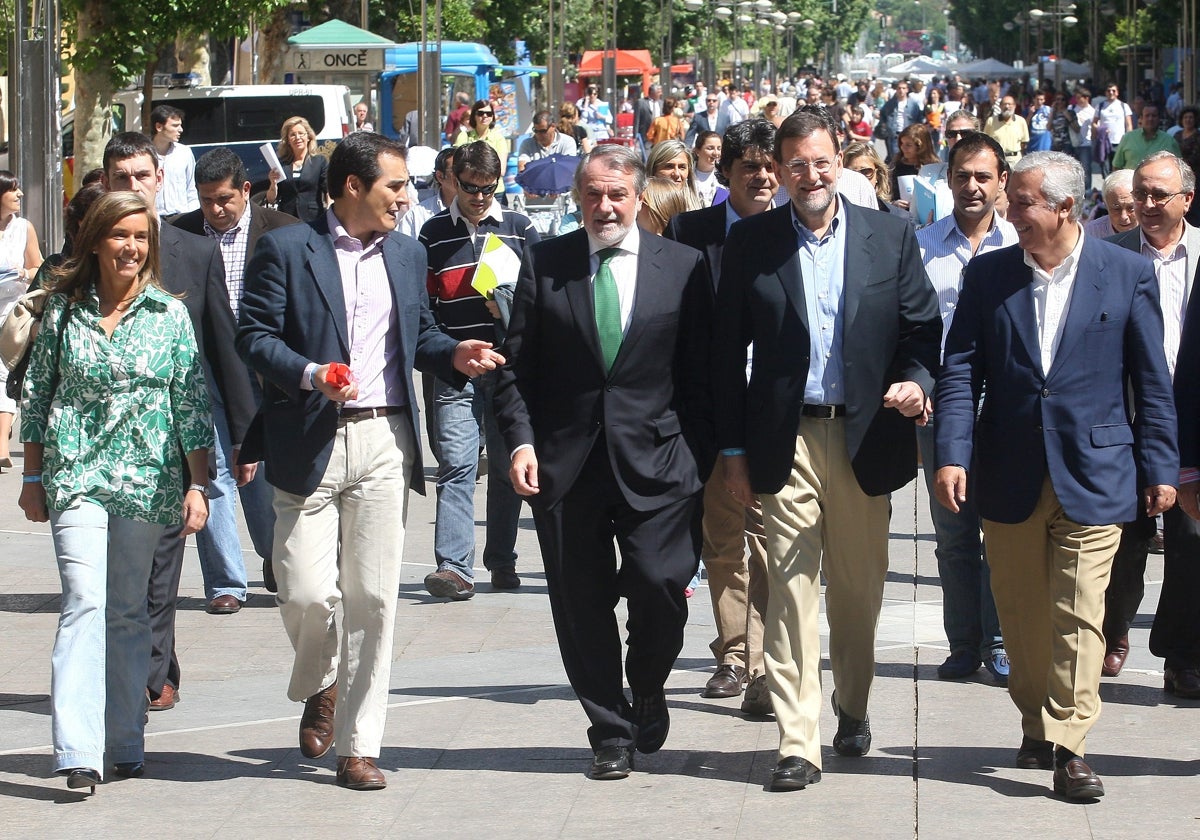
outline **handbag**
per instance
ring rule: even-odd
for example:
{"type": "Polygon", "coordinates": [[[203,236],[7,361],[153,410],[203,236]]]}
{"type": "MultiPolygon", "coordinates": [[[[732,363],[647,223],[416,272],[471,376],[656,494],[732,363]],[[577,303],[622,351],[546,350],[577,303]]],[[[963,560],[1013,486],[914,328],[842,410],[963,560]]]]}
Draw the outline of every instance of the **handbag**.
{"type": "MultiPolygon", "coordinates": [[[[9,370],[5,391],[7,396],[15,401],[21,400],[24,379],[29,365],[36,332],[35,325],[40,324],[51,291],[40,288],[21,296],[0,328],[0,359],[9,370]]],[[[68,305],[60,330],[59,346],[56,350],[56,360],[61,351],[61,328],[70,314],[70,305],[68,305]]]]}

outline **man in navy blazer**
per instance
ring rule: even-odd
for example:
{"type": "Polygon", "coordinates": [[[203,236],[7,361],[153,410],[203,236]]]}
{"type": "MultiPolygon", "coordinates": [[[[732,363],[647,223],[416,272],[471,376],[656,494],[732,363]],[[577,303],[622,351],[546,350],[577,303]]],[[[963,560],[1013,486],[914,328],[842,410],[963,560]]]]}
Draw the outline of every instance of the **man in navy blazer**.
{"type": "Polygon", "coordinates": [[[727,109],[720,107],[720,100],[718,94],[714,91],[705,94],[705,109],[697,111],[694,115],[684,141],[689,147],[693,146],[698,135],[706,131],[712,131],[723,136],[731,124],[730,117],[727,109]]]}
{"type": "Polygon", "coordinates": [[[1163,349],[1163,325],[1156,278],[1150,261],[1117,246],[1084,236],[1079,222],[1085,177],[1077,160],[1058,152],[1038,152],[1021,159],[1009,179],[1009,219],[1018,232],[1018,245],[978,256],[969,263],[945,351],[945,365],[937,388],[937,500],[955,512],[971,492],[983,522],[992,587],[1010,660],[1009,693],[1021,714],[1023,738],[1016,760],[1018,768],[1054,769],[1053,790],[1068,799],[1090,799],[1104,794],[1102,781],[1083,760],[1087,734],[1100,712],[1099,679],[1106,646],[1101,630],[1106,586],[1122,523],[1136,518],[1139,506],[1149,518],[1173,506],[1179,465],[1171,384],[1163,349]],[[1126,383],[1132,387],[1132,406],[1126,406],[1126,383]]]}
{"type": "Polygon", "coordinates": [[[301,753],[317,759],[337,744],[337,784],[356,790],[375,790],[387,785],[376,765],[386,719],[394,622],[409,486],[422,493],[423,474],[412,369],[416,367],[452,381],[493,369],[504,360],[483,341],[457,342],[436,328],[425,293],[426,264],[424,248],[394,230],[408,206],[405,149],[376,133],[356,132],[341,142],[329,160],[332,207],[310,224],[281,227],[262,236],[246,273],[237,344],[246,363],[265,380],[262,406],[240,457],[244,462],[265,461],[267,480],[275,487],[276,537],[273,554],[281,616],[296,654],[288,691],[290,699],[307,701],[300,725],[301,753]],[[340,634],[334,619],[339,600],[344,616],[340,634]],[[345,377],[332,363],[349,366],[345,377]]]}
{"type": "Polygon", "coordinates": [[[601,145],[582,159],[575,182],[583,215],[583,228],[525,250],[505,352],[512,358],[501,374],[496,398],[498,422],[512,455],[511,478],[516,493],[527,497],[534,513],[559,645],[568,677],[590,721],[589,739],[595,755],[588,772],[593,779],[622,779],[632,770],[633,752],[655,753],[667,738],[669,717],[663,686],[682,647],[688,608],[684,590],[696,569],[700,546],[700,494],[712,464],[712,403],[709,387],[710,280],[699,252],[642,231],[634,224],[647,176],[638,154],[622,146],[601,145]],[[613,610],[620,596],[628,598],[626,673],[633,696],[630,704],[623,691],[620,636],[613,610]],[[620,547],[619,570],[613,539],[620,547]]]}
{"type": "Polygon", "coordinates": [[[834,123],[821,106],[805,106],[787,118],[775,135],[774,163],[789,193],[789,204],[733,224],[726,241],[718,290],[714,357],[717,434],[728,492],[745,506],[761,503],[767,543],[768,597],[764,641],[767,681],[780,732],[779,759],[769,783],[772,790],[798,790],[821,779],[820,575],[826,575],[835,710],[839,722],[832,746],[842,756],[862,756],[872,745],[867,709],[875,668],[875,637],[888,563],[889,493],[911,481],[917,472],[914,419],[922,417],[937,366],[941,324],[936,296],[923,268],[912,225],[898,217],[858,207],[836,194],[842,168],[834,123]],[[746,347],[754,344],[749,383],[746,377],[746,347]]]}

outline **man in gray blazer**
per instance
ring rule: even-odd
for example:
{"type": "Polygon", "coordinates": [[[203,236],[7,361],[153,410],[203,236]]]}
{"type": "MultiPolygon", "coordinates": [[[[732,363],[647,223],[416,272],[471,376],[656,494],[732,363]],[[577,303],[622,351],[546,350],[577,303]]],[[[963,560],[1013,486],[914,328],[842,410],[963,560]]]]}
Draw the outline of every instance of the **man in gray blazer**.
{"type": "MultiPolygon", "coordinates": [[[[1172,153],[1164,151],[1152,154],[1135,169],[1132,192],[1139,227],[1108,240],[1152,259],[1158,281],[1165,336],[1164,348],[1178,406],[1187,389],[1196,389],[1196,381],[1176,375],[1176,363],[1183,347],[1194,343],[1200,328],[1200,315],[1193,294],[1200,257],[1200,230],[1184,220],[1195,194],[1195,175],[1188,164],[1172,153]]],[[[1196,502],[1181,489],[1179,506],[1163,513],[1164,581],[1150,638],[1150,651],[1166,660],[1165,690],[1183,697],[1200,698],[1200,563],[1200,523],[1184,512],[1196,502]]],[[[1156,532],[1155,519],[1143,516],[1124,525],[1105,598],[1104,636],[1107,644],[1102,674],[1113,678],[1120,673],[1129,651],[1128,632],[1144,594],[1144,575],[1150,543],[1156,532]]]]}

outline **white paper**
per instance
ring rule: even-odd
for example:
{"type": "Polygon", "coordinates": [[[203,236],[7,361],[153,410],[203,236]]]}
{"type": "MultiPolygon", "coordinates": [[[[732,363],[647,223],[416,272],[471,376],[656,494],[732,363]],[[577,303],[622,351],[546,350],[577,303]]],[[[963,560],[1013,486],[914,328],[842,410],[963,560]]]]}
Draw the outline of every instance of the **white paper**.
{"type": "Polygon", "coordinates": [[[286,178],[286,174],[272,144],[268,142],[261,145],[260,150],[270,169],[276,172],[281,180],[286,178]]]}

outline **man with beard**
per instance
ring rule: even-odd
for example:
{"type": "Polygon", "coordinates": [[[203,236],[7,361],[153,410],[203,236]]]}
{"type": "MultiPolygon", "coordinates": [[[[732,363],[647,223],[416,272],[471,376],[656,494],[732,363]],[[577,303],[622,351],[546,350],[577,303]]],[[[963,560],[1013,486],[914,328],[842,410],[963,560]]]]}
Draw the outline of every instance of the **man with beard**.
{"type": "Polygon", "coordinates": [[[1004,151],[1007,163],[1010,167],[1020,160],[1030,140],[1028,126],[1024,118],[1017,114],[1015,100],[1010,94],[1001,98],[1000,113],[989,117],[984,128],[984,132],[996,139],[1004,151]]]}
{"type": "Polygon", "coordinates": [[[933,386],[941,329],[936,296],[923,269],[910,223],[895,216],[857,207],[836,195],[841,166],[835,125],[823,110],[804,108],[786,119],[776,135],[775,161],[790,194],[789,204],[735,224],[725,244],[717,303],[714,368],[718,439],[728,492],[745,506],[761,503],[767,540],[768,599],[764,644],[767,680],[780,732],[779,761],[768,784],[771,790],[797,790],[820,780],[822,755],[818,724],[821,704],[820,575],[825,573],[834,710],[839,722],[832,746],[840,756],[864,756],[872,742],[866,707],[875,670],[874,643],[888,562],[889,493],[916,477],[916,444],[912,418],[921,418],[933,386]],[[749,384],[746,378],[746,346],[755,345],[749,384]]]}
{"type": "Polygon", "coordinates": [[[713,461],[709,352],[711,287],[703,259],[697,251],[639,230],[635,222],[647,176],[638,153],[617,145],[601,145],[583,159],[575,177],[584,228],[543,242],[525,252],[506,347],[510,362],[501,373],[496,399],[499,424],[512,455],[511,484],[533,507],[557,636],[567,675],[591,723],[588,734],[595,755],[587,774],[594,779],[624,779],[633,767],[633,751],[652,754],[663,746],[670,725],[663,687],[683,643],[687,611],[684,589],[696,570],[700,547],[701,493],[713,461]],[[620,636],[613,608],[623,594],[628,604],[626,673],[632,693],[632,705],[623,692],[620,636]],[[620,569],[614,546],[620,545],[620,569]]]}

